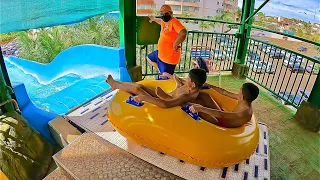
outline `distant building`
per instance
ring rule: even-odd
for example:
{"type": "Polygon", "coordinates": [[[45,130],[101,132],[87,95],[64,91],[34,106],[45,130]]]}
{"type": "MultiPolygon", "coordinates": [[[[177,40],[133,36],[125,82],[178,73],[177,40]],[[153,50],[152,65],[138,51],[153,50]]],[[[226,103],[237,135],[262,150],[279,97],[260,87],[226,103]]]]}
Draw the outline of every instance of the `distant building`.
{"type": "Polygon", "coordinates": [[[218,14],[223,10],[229,11],[233,13],[236,13],[238,6],[238,0],[137,0],[137,14],[144,15],[153,13],[152,12],[152,10],[158,10],[163,4],[167,4],[171,6],[175,15],[189,14],[190,16],[195,17],[212,17],[218,14]]]}

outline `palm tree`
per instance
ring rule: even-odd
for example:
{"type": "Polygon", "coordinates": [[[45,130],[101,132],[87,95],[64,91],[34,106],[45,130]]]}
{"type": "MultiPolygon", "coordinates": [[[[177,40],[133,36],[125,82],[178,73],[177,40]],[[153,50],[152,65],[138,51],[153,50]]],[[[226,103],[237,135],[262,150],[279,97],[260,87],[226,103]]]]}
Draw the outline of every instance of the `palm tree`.
{"type": "Polygon", "coordinates": [[[238,21],[242,20],[240,19],[242,14],[242,9],[240,8],[238,8],[236,14],[237,21],[238,21]]]}
{"type": "Polygon", "coordinates": [[[199,24],[199,29],[200,27],[203,32],[205,30],[203,29],[208,29],[210,26],[208,22],[201,21],[199,24]]]}
{"type": "MultiPolygon", "coordinates": [[[[233,21],[234,19],[234,14],[228,11],[224,10],[222,10],[219,14],[213,17],[214,20],[229,21],[233,21]]],[[[224,30],[224,24],[222,24],[222,31],[221,31],[223,34],[224,30]]]]}

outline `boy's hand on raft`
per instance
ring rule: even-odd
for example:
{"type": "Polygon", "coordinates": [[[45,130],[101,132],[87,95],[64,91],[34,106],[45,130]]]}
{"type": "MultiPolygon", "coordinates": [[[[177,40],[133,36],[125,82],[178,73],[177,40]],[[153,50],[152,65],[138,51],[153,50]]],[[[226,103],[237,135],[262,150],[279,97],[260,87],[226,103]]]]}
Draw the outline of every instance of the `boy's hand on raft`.
{"type": "Polygon", "coordinates": [[[134,95],[133,100],[137,102],[141,102],[144,101],[144,97],[146,96],[143,95],[138,95],[136,96],[135,97],[134,95]]]}
{"type": "Polygon", "coordinates": [[[200,111],[203,106],[198,104],[193,104],[189,109],[192,113],[196,113],[200,111]]]}

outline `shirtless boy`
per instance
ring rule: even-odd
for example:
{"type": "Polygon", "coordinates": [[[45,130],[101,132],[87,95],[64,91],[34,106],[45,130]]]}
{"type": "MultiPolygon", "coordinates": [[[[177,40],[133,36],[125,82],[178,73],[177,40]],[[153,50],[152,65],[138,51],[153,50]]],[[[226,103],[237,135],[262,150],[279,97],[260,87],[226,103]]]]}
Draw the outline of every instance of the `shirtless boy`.
{"type": "Polygon", "coordinates": [[[114,80],[110,74],[106,81],[113,89],[118,89],[129,93],[134,95],[134,100],[138,102],[148,102],[163,108],[169,108],[177,106],[181,106],[194,101],[197,97],[199,93],[200,89],[206,81],[207,76],[205,71],[201,69],[191,69],[188,76],[186,79],[184,84],[176,83],[176,89],[170,93],[165,93],[159,86],[154,90],[139,84],[128,82],[119,82],[114,80]]]}
{"type": "Polygon", "coordinates": [[[208,85],[213,89],[221,94],[239,101],[235,109],[231,112],[227,112],[221,109],[217,104],[208,94],[204,93],[200,94],[200,100],[201,104],[193,104],[189,109],[194,113],[199,112],[202,117],[207,121],[220,126],[230,128],[234,128],[239,127],[250,121],[253,113],[252,106],[252,102],[258,97],[259,91],[258,87],[251,83],[244,83],[240,89],[239,94],[235,94],[227,91],[221,88],[212,85],[208,85]]]}
{"type": "MultiPolygon", "coordinates": [[[[253,113],[252,107],[251,103],[258,97],[259,91],[258,87],[251,83],[244,83],[240,90],[238,95],[227,91],[221,88],[206,83],[203,85],[211,88],[215,90],[219,93],[234,99],[238,100],[238,103],[235,109],[231,112],[226,112],[212,99],[210,95],[204,92],[199,92],[196,100],[191,102],[195,103],[189,109],[194,113],[199,112],[200,117],[205,120],[216,125],[229,128],[234,128],[239,127],[250,121],[253,113]]],[[[185,80],[179,78],[174,75],[171,75],[165,72],[163,75],[170,78],[174,79],[181,84],[185,83],[185,80]]]]}

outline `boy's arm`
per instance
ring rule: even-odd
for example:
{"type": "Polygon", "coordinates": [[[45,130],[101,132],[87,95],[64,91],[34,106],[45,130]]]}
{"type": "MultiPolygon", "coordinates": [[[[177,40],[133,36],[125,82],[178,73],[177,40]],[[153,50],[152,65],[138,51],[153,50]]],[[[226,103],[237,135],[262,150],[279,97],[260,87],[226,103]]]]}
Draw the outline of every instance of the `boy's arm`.
{"type": "Polygon", "coordinates": [[[206,83],[202,86],[206,86],[209,87],[213,89],[219,93],[221,94],[237,100],[238,98],[238,94],[235,94],[230,92],[226,90],[215,86],[207,83],[206,83]]]}
{"type": "Polygon", "coordinates": [[[204,107],[196,104],[191,106],[190,109],[193,113],[197,112],[201,112],[217,118],[221,118],[225,120],[229,128],[230,127],[237,127],[241,126],[246,123],[243,119],[243,113],[239,112],[225,112],[218,110],[204,107]]]}
{"type": "Polygon", "coordinates": [[[134,100],[138,102],[144,101],[158,106],[162,108],[171,108],[177,106],[181,106],[192,100],[191,99],[190,96],[186,94],[180,96],[179,97],[173,98],[169,100],[164,100],[159,98],[151,97],[152,96],[139,95],[134,97],[134,100]]]}

